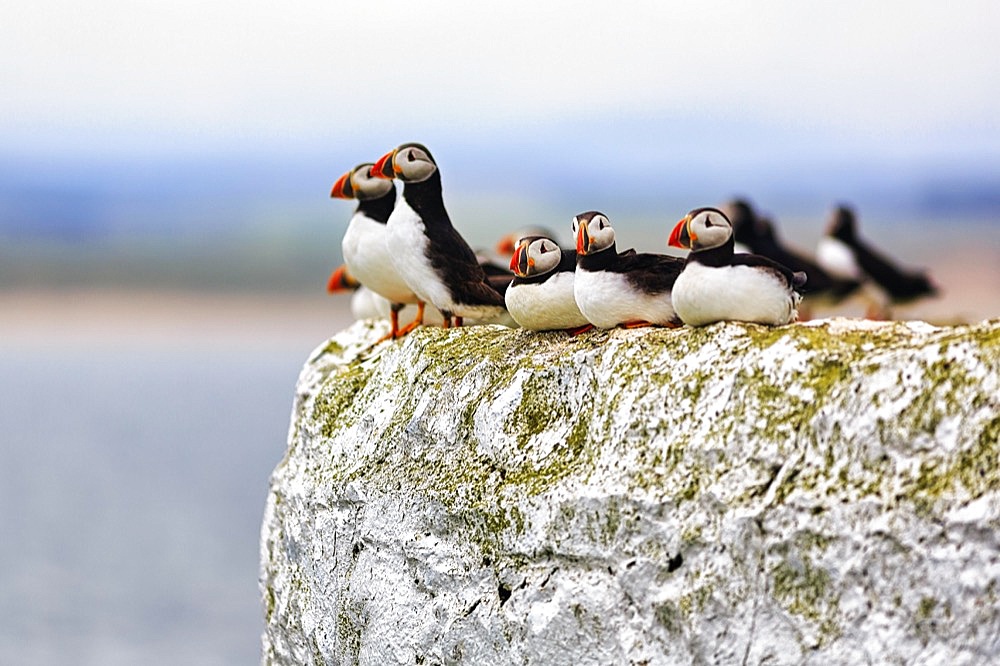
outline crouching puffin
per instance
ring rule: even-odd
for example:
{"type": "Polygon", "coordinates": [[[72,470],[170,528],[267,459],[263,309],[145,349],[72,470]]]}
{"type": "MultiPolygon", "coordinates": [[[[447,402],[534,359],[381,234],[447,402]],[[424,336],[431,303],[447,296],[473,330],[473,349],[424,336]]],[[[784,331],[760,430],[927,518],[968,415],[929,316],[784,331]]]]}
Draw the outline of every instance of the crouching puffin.
{"type": "Polygon", "coordinates": [[[381,157],[371,171],[375,177],[387,179],[397,178],[404,183],[402,197],[395,207],[387,222],[387,248],[397,271],[422,301],[430,302],[443,313],[445,327],[451,327],[453,317],[456,326],[461,326],[464,317],[490,321],[505,313],[504,296],[491,286],[473,251],[453,226],[443,202],[440,172],[428,149],[417,143],[405,143],[381,157]]]}
{"type": "Polygon", "coordinates": [[[527,236],[519,238],[509,265],[515,276],[504,296],[509,313],[522,328],[533,330],[548,330],[569,329],[575,333],[592,328],[577,306],[574,294],[574,278],[576,266],[576,253],[572,250],[562,250],[551,238],[544,236],[527,236]]]}
{"type": "MultiPolygon", "coordinates": [[[[910,271],[900,268],[859,237],[854,213],[851,208],[841,205],[835,209],[825,234],[817,246],[817,260],[829,273],[845,278],[871,281],[883,292],[890,303],[897,304],[907,303],[924,297],[937,295],[938,289],[924,271],[910,271]]],[[[886,316],[888,308],[883,306],[879,316],[886,316]]]]}
{"type": "Polygon", "coordinates": [[[771,325],[783,325],[795,321],[801,296],[795,289],[805,283],[805,273],[794,273],[783,265],[760,255],[734,253],[733,227],[726,215],[716,208],[699,208],[692,211],[674,227],[668,242],[669,247],[692,249],[674,286],[672,294],[674,308],[682,321],[688,325],[699,326],[726,320],[753,322],[771,325]]]}
{"type": "Polygon", "coordinates": [[[395,268],[386,244],[387,222],[394,210],[396,199],[394,182],[374,177],[371,173],[372,163],[364,163],[344,174],[336,181],[331,191],[331,198],[357,199],[359,203],[342,240],[342,251],[345,263],[349,271],[359,283],[390,302],[391,331],[385,338],[395,338],[406,334],[422,321],[415,320],[404,328],[399,327],[399,312],[407,303],[417,303],[421,314],[423,307],[421,301],[395,268]]]}
{"type": "Polygon", "coordinates": [[[615,234],[608,219],[602,212],[590,211],[574,216],[572,225],[577,241],[577,267],[574,283],[574,294],[577,305],[586,319],[596,327],[606,329],[621,325],[632,327],[651,325],[676,326],[680,323],[671,301],[671,291],[677,278],[684,266],[684,260],[673,256],[629,251],[619,254],[616,249],[615,234]]]}

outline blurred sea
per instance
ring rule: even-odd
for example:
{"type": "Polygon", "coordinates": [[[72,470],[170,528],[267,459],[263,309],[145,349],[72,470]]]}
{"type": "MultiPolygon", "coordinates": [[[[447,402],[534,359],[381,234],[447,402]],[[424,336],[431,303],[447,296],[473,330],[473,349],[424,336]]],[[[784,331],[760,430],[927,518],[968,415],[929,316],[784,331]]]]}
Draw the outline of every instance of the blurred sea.
{"type": "Polygon", "coordinates": [[[237,304],[195,297],[78,293],[60,309],[58,298],[37,294],[18,310],[27,316],[12,319],[13,297],[0,297],[6,316],[0,322],[0,508],[0,664],[198,665],[259,663],[262,613],[257,586],[259,528],[270,472],[283,455],[297,372],[312,347],[347,324],[346,301],[320,300],[315,306],[247,300],[237,304]],[[78,317],[89,310],[91,326],[78,317]]]}

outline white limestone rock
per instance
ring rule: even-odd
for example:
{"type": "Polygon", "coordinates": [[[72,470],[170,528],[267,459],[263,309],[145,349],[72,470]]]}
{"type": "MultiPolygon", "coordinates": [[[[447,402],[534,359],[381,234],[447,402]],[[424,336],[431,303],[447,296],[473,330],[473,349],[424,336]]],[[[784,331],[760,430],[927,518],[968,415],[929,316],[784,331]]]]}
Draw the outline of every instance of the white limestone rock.
{"type": "Polygon", "coordinates": [[[574,337],[483,326],[455,330],[419,329],[405,339],[366,350],[387,328],[362,321],[314,351],[299,379],[286,455],[273,474],[261,535],[261,586],[266,617],[262,656],[265,664],[862,664],[986,664],[1000,653],[1000,320],[964,327],[829,320],[778,328],[730,323],[701,328],[615,330],[574,337]]]}

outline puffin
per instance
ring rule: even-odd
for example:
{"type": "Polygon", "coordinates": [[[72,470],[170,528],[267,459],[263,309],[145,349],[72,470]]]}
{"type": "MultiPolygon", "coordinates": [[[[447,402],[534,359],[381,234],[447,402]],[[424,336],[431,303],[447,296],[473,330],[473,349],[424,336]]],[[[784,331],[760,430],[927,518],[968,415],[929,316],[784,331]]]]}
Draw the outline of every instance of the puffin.
{"type": "Polygon", "coordinates": [[[670,247],[691,250],[681,273],[677,279],[672,292],[673,304],[681,320],[690,326],[701,326],[720,321],[742,321],[773,325],[784,325],[795,321],[801,296],[796,289],[805,284],[806,274],[794,272],[769,258],[752,254],[734,253],[734,236],[732,224],[726,215],[716,208],[705,207],[692,210],[674,227],[668,241],[670,247]]]}
{"type": "Polygon", "coordinates": [[[396,189],[393,182],[374,177],[371,171],[374,163],[362,163],[341,176],[332,187],[331,198],[358,199],[358,205],[342,240],[342,252],[346,266],[359,283],[389,301],[391,328],[385,339],[401,337],[423,322],[423,300],[416,295],[396,269],[386,242],[387,223],[396,205],[396,189]],[[403,328],[399,327],[399,312],[407,304],[417,303],[419,317],[403,328]]]}
{"type": "Polygon", "coordinates": [[[848,206],[838,205],[833,212],[827,229],[817,246],[817,261],[830,273],[847,279],[870,280],[884,293],[892,304],[903,304],[925,297],[938,295],[938,288],[924,271],[915,271],[899,268],[889,259],[870,246],[858,236],[855,212],[848,206]]]}
{"type": "Polygon", "coordinates": [[[617,252],[614,231],[607,216],[597,211],[590,211],[574,216],[572,225],[576,240],[577,266],[574,282],[574,297],[581,312],[596,328],[608,329],[620,325],[631,327],[654,325],[674,327],[680,324],[671,299],[671,291],[684,266],[684,259],[664,254],[638,253],[631,250],[621,253],[617,252]]]}
{"type": "MultiPolygon", "coordinates": [[[[444,327],[461,326],[465,317],[485,321],[502,318],[506,311],[504,297],[500,290],[492,286],[470,246],[453,226],[444,204],[440,171],[429,150],[419,143],[405,143],[381,157],[372,169],[374,177],[385,179],[399,179],[403,184],[403,193],[387,222],[386,246],[396,270],[421,301],[429,302],[439,309],[444,317],[444,327]]],[[[512,276],[501,276],[502,289],[511,282],[512,276]]]]}
{"type": "Polygon", "coordinates": [[[508,311],[515,321],[523,328],[531,330],[568,330],[575,335],[593,327],[579,310],[574,295],[574,279],[577,260],[575,250],[561,249],[555,241],[545,235],[531,235],[519,237],[509,266],[515,277],[506,291],[505,298],[508,311]]]}

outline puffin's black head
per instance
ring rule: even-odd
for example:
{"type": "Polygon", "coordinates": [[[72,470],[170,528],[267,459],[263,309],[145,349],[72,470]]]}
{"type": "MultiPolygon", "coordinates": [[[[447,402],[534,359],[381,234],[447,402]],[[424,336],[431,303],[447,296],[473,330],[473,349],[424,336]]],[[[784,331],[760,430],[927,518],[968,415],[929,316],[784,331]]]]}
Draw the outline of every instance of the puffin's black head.
{"type": "Polygon", "coordinates": [[[331,191],[331,197],[336,198],[366,200],[374,199],[384,196],[396,188],[391,181],[375,178],[370,171],[374,165],[370,163],[363,163],[341,176],[335,183],[331,191]]]}
{"type": "Polygon", "coordinates": [[[674,227],[668,241],[668,246],[695,251],[710,249],[724,245],[732,236],[732,224],[724,213],[719,209],[708,207],[693,209],[681,220],[674,227]]]}
{"type": "Polygon", "coordinates": [[[856,238],[856,217],[852,208],[844,204],[836,206],[831,216],[827,231],[827,235],[846,242],[856,238]]]}
{"type": "Polygon", "coordinates": [[[404,182],[421,182],[431,177],[437,170],[437,165],[427,148],[418,143],[411,142],[403,144],[381,157],[374,165],[372,172],[375,177],[388,179],[397,178],[404,182]]]}
{"type": "Polygon", "coordinates": [[[524,236],[517,242],[510,265],[511,271],[518,277],[526,277],[548,273],[555,269],[561,263],[562,251],[556,242],[545,236],[524,236]]]}
{"type": "Polygon", "coordinates": [[[612,247],[615,242],[615,234],[609,220],[604,214],[597,211],[589,211],[578,215],[573,218],[572,227],[576,240],[576,251],[578,255],[594,254],[612,247]]]}

